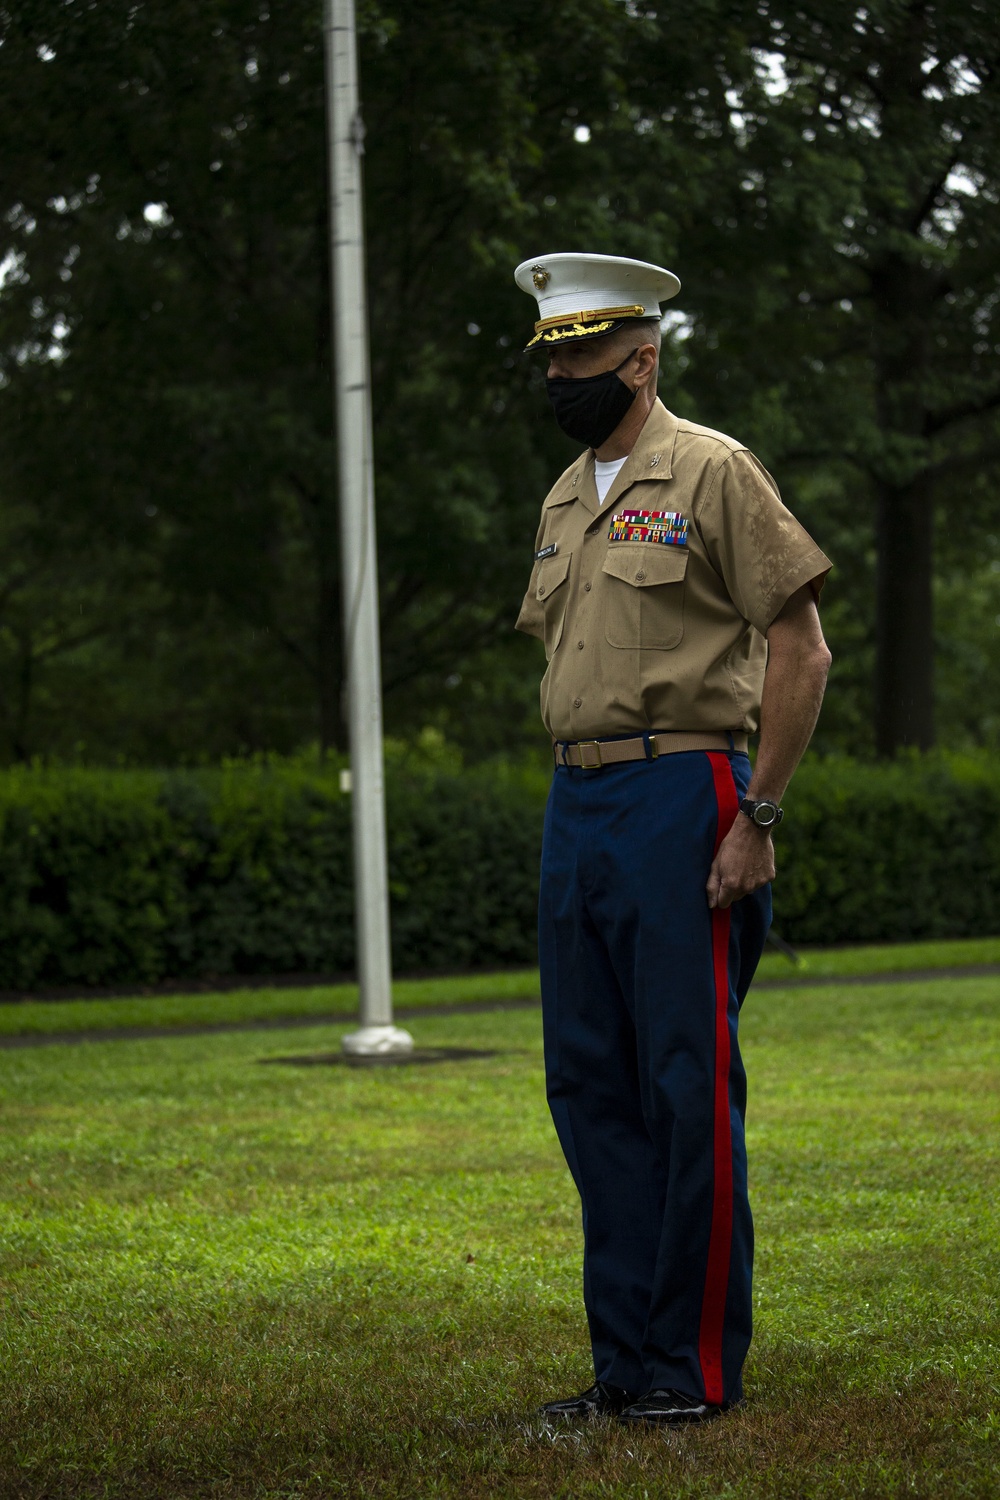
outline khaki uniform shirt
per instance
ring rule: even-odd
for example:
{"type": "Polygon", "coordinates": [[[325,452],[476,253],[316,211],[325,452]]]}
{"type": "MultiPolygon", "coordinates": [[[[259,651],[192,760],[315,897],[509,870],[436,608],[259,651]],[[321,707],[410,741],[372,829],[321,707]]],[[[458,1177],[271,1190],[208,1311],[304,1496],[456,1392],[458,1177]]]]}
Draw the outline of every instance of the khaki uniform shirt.
{"type": "Polygon", "coordinates": [[[572,741],[663,730],[756,730],[767,651],[765,632],[789,597],[806,582],[820,588],[831,563],[782,503],[772,478],[747,449],[725,435],[675,417],[657,399],[633,449],[600,508],[594,481],[594,454],[588,449],[559,479],[544,502],[535,544],[536,558],[516,627],[544,641],[548,666],[541,685],[542,718],[553,739],[572,741]],[[677,512],[689,522],[683,544],[609,538],[612,516],[625,510],[677,512]]]}

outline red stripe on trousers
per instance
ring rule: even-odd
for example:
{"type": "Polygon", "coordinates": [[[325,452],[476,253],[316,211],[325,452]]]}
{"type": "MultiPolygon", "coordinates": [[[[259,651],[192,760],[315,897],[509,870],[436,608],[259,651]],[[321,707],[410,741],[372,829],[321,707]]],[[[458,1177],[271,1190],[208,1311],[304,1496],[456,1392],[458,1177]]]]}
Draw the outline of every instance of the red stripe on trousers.
{"type": "MultiPolygon", "coordinates": [[[[714,908],[711,913],[715,1004],[715,1040],[713,1158],[714,1174],[712,1219],[699,1338],[699,1355],[707,1403],[723,1403],[722,1338],[729,1277],[733,1217],[733,1179],[729,1081],[730,1060],[728,955],[730,932],[730,909],[714,908]]],[[[738,814],[738,799],[729,759],[725,754],[707,752],[712,770],[718,812],[715,854],[738,814]]]]}

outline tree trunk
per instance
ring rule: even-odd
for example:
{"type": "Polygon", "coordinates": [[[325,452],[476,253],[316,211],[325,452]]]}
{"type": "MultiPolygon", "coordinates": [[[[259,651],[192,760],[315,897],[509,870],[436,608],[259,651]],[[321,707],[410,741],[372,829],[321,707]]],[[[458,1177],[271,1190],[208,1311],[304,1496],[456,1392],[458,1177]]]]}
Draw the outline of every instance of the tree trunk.
{"type": "Polygon", "coordinates": [[[875,724],[877,753],[889,758],[901,747],[932,748],[934,741],[933,671],[934,663],[933,620],[933,508],[927,484],[919,479],[904,487],[879,486],[877,509],[875,724]]]}

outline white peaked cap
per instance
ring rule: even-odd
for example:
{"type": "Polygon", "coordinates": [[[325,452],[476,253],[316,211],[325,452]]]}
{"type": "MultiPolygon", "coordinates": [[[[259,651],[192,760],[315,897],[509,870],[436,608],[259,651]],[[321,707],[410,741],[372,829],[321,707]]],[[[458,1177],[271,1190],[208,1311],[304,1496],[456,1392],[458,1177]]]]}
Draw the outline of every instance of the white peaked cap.
{"type": "Polygon", "coordinates": [[[601,336],[613,332],[629,319],[661,317],[661,303],[677,295],[681,281],[670,271],[652,264],[628,258],[587,253],[561,252],[536,257],[521,263],[514,272],[517,286],[537,299],[539,315],[528,349],[601,336]]]}

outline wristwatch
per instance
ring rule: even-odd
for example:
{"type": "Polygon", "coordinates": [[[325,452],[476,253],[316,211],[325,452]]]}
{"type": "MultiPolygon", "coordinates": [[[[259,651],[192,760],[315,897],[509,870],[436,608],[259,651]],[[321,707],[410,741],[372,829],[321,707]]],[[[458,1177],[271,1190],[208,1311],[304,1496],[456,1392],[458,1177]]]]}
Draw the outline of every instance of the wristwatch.
{"type": "Polygon", "coordinates": [[[747,797],[740,802],[739,809],[759,827],[765,830],[770,830],[780,822],[783,816],[783,809],[773,801],[767,800],[754,800],[747,797]]]}

